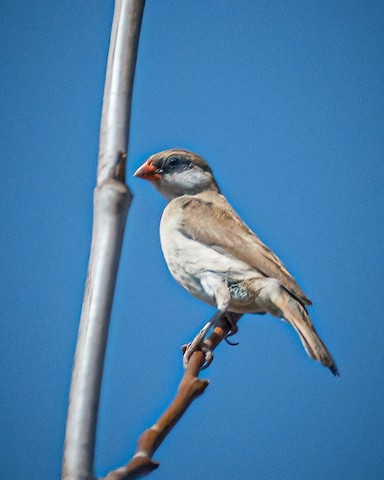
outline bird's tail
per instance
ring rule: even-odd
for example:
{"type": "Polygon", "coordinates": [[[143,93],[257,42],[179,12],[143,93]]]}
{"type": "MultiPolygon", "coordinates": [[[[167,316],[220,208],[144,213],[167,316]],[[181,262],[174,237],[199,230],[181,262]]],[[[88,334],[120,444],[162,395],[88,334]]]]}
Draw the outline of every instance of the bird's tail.
{"type": "Polygon", "coordinates": [[[284,292],[284,298],[281,298],[282,302],[278,305],[283,314],[283,317],[291,324],[298,334],[307,353],[311,358],[319,362],[326,367],[329,368],[333,375],[338,376],[339,372],[335,362],[330,353],[316,331],[305,307],[302,305],[295,299],[290,296],[288,292],[284,292]]]}

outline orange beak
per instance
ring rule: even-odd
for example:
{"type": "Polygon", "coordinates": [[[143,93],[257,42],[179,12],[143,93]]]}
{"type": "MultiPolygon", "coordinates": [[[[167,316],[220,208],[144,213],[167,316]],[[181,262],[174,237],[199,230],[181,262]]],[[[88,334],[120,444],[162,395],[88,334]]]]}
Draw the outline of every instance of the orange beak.
{"type": "Polygon", "coordinates": [[[151,181],[160,180],[161,176],[158,172],[157,168],[153,165],[149,158],[148,160],[135,171],[134,176],[137,177],[151,181]]]}

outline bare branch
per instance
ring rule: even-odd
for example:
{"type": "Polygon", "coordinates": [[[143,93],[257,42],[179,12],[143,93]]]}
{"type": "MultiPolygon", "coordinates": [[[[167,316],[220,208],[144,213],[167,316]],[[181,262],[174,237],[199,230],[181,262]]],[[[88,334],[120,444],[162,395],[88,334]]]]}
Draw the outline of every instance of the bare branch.
{"type": "Polygon", "coordinates": [[[134,79],[141,24],[145,0],[116,0],[109,51],[100,130],[100,139],[97,184],[102,183],[105,179],[113,177],[116,164],[116,152],[126,152],[129,135],[129,126],[134,79]]]}
{"type": "MultiPolygon", "coordinates": [[[[164,440],[168,434],[181,418],[193,401],[203,393],[209,384],[209,380],[200,380],[198,376],[204,364],[204,355],[202,351],[196,351],[192,355],[182,378],[180,382],[175,396],[172,402],[164,413],[154,425],[143,432],[138,441],[136,452],[128,464],[109,473],[104,480],[131,480],[146,476],[159,466],[158,462],[153,461],[152,457],[164,440]]],[[[223,317],[207,340],[213,351],[221,341],[227,336],[238,320],[232,320],[232,325],[223,317]]]]}
{"type": "Polygon", "coordinates": [[[92,480],[97,417],[101,382],[111,309],[127,214],[132,197],[125,183],[125,172],[133,83],[139,36],[144,5],[144,0],[116,0],[106,78],[101,125],[97,185],[94,192],[94,215],[91,250],[81,317],[71,386],[64,451],[62,480],[92,480]]]}

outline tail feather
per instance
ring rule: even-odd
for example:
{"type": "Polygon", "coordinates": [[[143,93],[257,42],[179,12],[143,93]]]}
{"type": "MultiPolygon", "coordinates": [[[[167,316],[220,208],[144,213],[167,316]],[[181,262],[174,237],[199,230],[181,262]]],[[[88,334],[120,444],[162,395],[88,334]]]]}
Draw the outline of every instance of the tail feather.
{"type": "Polygon", "coordinates": [[[330,353],[316,331],[305,307],[287,293],[285,293],[286,297],[283,300],[283,304],[279,306],[283,314],[283,317],[291,324],[298,334],[305,350],[311,358],[319,362],[330,370],[335,376],[339,376],[339,372],[335,362],[330,353]]]}

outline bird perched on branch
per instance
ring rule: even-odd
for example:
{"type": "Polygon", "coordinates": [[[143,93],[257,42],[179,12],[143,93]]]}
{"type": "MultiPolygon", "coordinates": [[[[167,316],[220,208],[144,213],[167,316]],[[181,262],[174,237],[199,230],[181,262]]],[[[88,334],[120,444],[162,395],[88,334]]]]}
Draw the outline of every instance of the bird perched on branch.
{"type": "Polygon", "coordinates": [[[188,347],[184,355],[185,363],[196,348],[205,350],[207,363],[211,358],[209,347],[204,340],[207,333],[223,315],[230,319],[232,314],[236,319],[245,313],[268,313],[288,321],[297,332],[308,355],[330,369],[334,375],[338,375],[337,367],[331,355],[318,335],[308,314],[307,307],[312,303],[279,259],[238,216],[221,192],[210,167],[203,158],[192,152],[180,149],[169,149],[153,155],[135,172],[135,176],[148,180],[169,202],[163,213],[160,226],[161,245],[166,262],[171,273],[184,289],[199,299],[217,308],[217,312],[188,347]]]}

